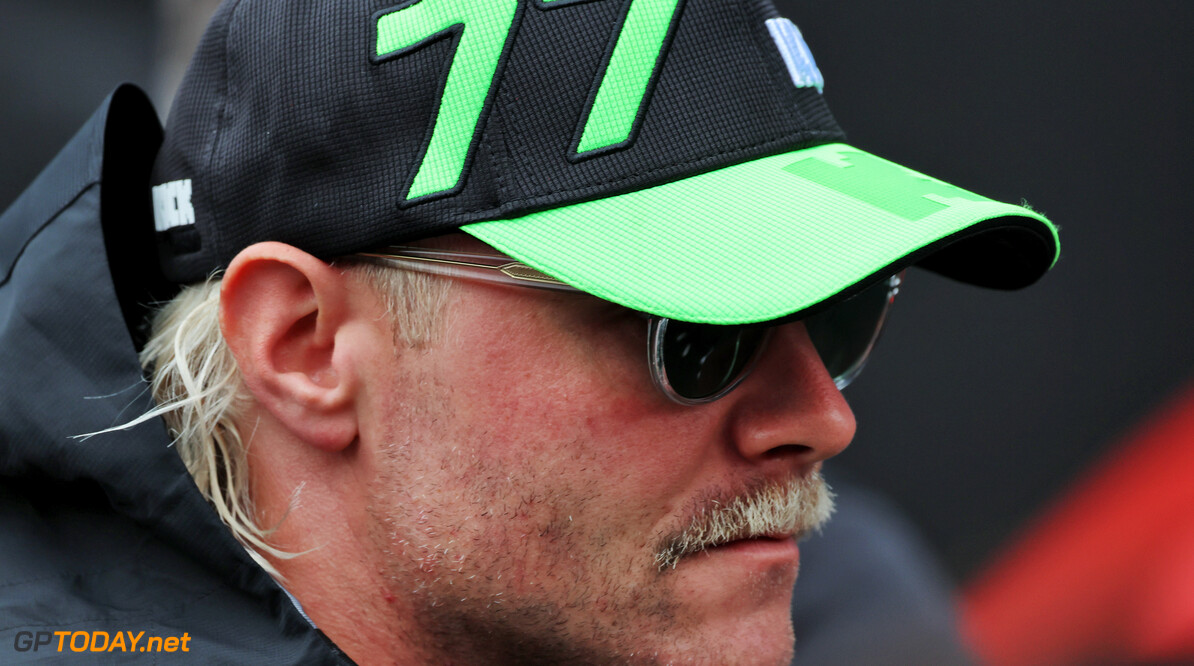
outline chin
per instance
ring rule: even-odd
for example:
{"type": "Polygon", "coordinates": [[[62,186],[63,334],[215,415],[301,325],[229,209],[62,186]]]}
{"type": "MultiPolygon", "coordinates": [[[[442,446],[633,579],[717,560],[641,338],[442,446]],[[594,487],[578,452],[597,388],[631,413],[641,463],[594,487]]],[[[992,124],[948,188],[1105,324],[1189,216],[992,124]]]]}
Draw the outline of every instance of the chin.
{"type": "Polygon", "coordinates": [[[681,623],[691,640],[681,655],[671,660],[678,664],[789,664],[793,654],[794,638],[791,616],[792,594],[798,568],[789,564],[764,566],[741,572],[728,557],[695,560],[686,570],[682,562],[677,579],[680,603],[677,612],[691,611],[690,621],[681,623]]]}
{"type": "Polygon", "coordinates": [[[738,665],[763,666],[767,665],[786,666],[792,660],[795,642],[789,608],[785,606],[782,610],[762,608],[751,613],[709,618],[691,631],[689,639],[674,642],[675,651],[661,651],[658,663],[731,666],[738,665]]]}
{"type": "Polygon", "coordinates": [[[790,630],[780,635],[770,634],[753,641],[749,636],[724,637],[725,641],[713,641],[703,640],[700,645],[694,645],[683,648],[674,653],[661,652],[659,660],[651,663],[720,666],[785,666],[791,662],[794,652],[794,639],[790,630]]]}
{"type": "Polygon", "coordinates": [[[789,613],[786,609],[783,617],[761,626],[744,628],[745,630],[732,637],[731,644],[726,646],[725,658],[719,661],[724,664],[783,665],[789,664],[793,656],[795,640],[789,613]]]}

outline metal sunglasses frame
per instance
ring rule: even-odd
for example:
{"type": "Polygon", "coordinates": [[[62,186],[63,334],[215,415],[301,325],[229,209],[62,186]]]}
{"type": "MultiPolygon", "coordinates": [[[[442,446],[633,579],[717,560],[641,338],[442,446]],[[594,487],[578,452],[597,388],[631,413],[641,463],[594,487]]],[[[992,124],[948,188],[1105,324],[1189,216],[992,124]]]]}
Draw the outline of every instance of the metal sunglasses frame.
{"type": "MultiPolygon", "coordinates": [[[[505,285],[584,293],[579,289],[504,255],[406,246],[388,246],[372,252],[363,252],[356,255],[408,270],[454,278],[469,279],[505,285]]],[[[768,341],[770,326],[749,361],[726,386],[707,396],[692,398],[680,395],[669,382],[664,362],[663,344],[670,319],[647,313],[639,313],[648,320],[648,363],[653,382],[662,393],[674,402],[685,405],[698,405],[716,401],[730,392],[750,374],[768,341]]],[[[887,302],[866,349],[852,366],[833,379],[839,390],[851,383],[861,371],[881,333],[892,301],[898,292],[903,273],[889,277],[887,302]]]]}

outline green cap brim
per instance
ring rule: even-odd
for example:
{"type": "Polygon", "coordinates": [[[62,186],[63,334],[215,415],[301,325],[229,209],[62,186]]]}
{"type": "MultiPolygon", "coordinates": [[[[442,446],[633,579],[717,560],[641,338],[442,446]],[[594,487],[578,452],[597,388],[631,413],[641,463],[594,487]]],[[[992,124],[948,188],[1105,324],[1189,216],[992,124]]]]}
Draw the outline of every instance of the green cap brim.
{"type": "Polygon", "coordinates": [[[915,263],[970,283],[1013,289],[1032,283],[1051,267],[1060,253],[1056,228],[1043,216],[1027,208],[996,202],[843,144],[830,144],[763,158],[646,189],[542,211],[516,218],[470,224],[461,229],[516,259],[598,297],[653,314],[692,322],[734,324],[768,321],[799,314],[852,293],[869,282],[915,263]]]}

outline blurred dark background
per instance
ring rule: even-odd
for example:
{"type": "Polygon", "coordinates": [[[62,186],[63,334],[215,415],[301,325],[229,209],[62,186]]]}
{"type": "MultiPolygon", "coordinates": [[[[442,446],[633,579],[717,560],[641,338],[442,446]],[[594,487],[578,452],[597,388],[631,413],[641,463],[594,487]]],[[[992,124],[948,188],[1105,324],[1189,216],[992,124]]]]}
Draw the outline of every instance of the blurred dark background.
{"type": "Polygon", "coordinates": [[[826,97],[855,145],[1001,201],[1026,201],[1061,226],[1062,256],[1054,271],[1025,292],[1002,293],[971,289],[922,272],[910,276],[881,347],[849,398],[859,417],[859,435],[840,462],[870,484],[885,491],[911,513],[958,577],[971,573],[1036,510],[1136,423],[1194,377],[1194,205],[1194,42],[1186,33],[1194,18],[1194,3],[1178,0],[1129,3],[1105,0],[880,2],[785,1],[781,9],[800,26],[826,78],[826,97]]]}
{"type": "MultiPolygon", "coordinates": [[[[1055,270],[1026,292],[1002,293],[963,287],[926,273],[912,272],[870,369],[847,393],[861,423],[855,444],[834,465],[895,500],[915,520],[959,581],[973,573],[1037,511],[1132,426],[1194,378],[1194,226],[1191,213],[1194,194],[1194,41],[1186,35],[1194,20],[1194,3],[1184,0],[1127,3],[1108,0],[1005,0],[999,3],[959,0],[907,3],[854,0],[776,0],[784,14],[800,26],[827,81],[825,95],[855,145],[998,200],[1026,201],[1062,226],[1063,256],[1055,270]]],[[[119,81],[139,82],[161,100],[173,74],[154,74],[153,63],[187,34],[156,35],[159,13],[206,9],[204,0],[0,0],[0,210],[8,205],[119,81]]]]}

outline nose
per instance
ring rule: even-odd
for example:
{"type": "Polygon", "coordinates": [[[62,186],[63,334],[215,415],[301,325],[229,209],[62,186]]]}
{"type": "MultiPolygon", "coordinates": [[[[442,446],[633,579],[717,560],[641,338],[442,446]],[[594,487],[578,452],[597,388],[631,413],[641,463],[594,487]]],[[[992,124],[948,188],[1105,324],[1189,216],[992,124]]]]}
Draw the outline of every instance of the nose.
{"type": "Polygon", "coordinates": [[[854,436],[856,424],[853,412],[829,375],[802,323],[796,322],[775,328],[752,373],[727,398],[734,400],[729,423],[731,437],[740,455],[752,461],[783,460],[785,464],[807,467],[838,454],[846,448],[854,436]]]}

